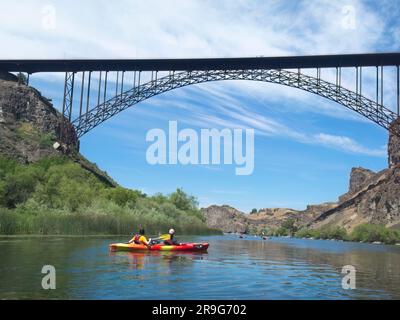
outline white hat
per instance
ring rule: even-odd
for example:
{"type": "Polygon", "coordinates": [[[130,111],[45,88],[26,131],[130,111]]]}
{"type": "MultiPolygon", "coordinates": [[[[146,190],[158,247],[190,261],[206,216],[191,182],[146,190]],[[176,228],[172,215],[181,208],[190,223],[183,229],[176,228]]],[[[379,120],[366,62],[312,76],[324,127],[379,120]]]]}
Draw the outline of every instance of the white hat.
{"type": "Polygon", "coordinates": [[[175,230],[174,229],[170,229],[169,232],[170,236],[171,235],[175,233],[175,230]]]}

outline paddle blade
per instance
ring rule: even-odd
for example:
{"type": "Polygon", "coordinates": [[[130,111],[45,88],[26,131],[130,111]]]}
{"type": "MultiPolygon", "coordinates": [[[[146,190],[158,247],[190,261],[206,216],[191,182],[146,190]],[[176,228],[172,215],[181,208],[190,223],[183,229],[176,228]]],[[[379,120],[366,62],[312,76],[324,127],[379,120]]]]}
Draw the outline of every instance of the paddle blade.
{"type": "Polygon", "coordinates": [[[166,241],[164,240],[169,240],[170,236],[169,234],[162,234],[164,235],[160,235],[157,239],[163,240],[166,241]]]}

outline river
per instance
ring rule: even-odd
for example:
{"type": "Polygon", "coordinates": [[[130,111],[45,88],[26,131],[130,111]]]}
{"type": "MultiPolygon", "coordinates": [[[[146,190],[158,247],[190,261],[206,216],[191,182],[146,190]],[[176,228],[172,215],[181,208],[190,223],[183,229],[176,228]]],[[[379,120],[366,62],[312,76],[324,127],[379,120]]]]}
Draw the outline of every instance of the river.
{"type": "Polygon", "coordinates": [[[119,252],[110,254],[107,244],[127,240],[122,238],[88,237],[0,237],[0,299],[269,299],[400,299],[400,247],[372,244],[341,242],[337,241],[282,238],[273,238],[266,240],[249,236],[241,239],[234,235],[216,236],[184,237],[178,240],[193,241],[206,241],[211,243],[207,253],[163,253],[159,252],[139,253],[119,252]],[[53,265],[56,271],[56,290],[44,290],[41,285],[42,279],[45,275],[41,273],[43,265],[53,265]],[[342,289],[342,268],[346,265],[353,265],[356,270],[356,289],[342,289]]]}

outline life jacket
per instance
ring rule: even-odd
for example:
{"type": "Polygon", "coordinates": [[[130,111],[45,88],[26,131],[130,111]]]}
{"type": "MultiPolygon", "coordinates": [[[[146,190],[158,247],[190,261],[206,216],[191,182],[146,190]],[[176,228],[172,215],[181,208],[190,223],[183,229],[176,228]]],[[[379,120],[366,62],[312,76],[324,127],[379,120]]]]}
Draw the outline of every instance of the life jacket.
{"type": "Polygon", "coordinates": [[[137,234],[133,237],[133,239],[134,243],[139,244],[141,244],[140,239],[140,237],[143,235],[137,234]]]}
{"type": "Polygon", "coordinates": [[[175,240],[173,235],[169,235],[169,238],[164,240],[164,244],[169,245],[177,245],[177,241],[175,240]]]}

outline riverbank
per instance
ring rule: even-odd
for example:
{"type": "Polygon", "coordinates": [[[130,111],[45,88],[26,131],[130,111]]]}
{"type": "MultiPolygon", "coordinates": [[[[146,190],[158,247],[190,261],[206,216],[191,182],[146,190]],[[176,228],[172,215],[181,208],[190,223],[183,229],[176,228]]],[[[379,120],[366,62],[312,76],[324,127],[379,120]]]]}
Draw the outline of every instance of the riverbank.
{"type": "Polygon", "coordinates": [[[331,240],[336,240],[350,242],[373,243],[380,243],[389,245],[400,244],[400,230],[393,230],[381,225],[367,224],[362,224],[358,226],[349,234],[343,227],[326,227],[318,229],[311,229],[303,228],[297,231],[293,224],[287,223],[276,230],[266,234],[270,236],[290,236],[296,238],[331,240]]]}
{"type": "Polygon", "coordinates": [[[43,159],[37,162],[29,164],[22,164],[8,158],[0,158],[0,234],[7,235],[29,234],[50,235],[130,235],[138,230],[139,223],[144,226],[148,234],[166,233],[172,227],[180,234],[220,234],[221,232],[206,226],[204,217],[198,208],[196,199],[179,189],[169,195],[158,194],[153,196],[149,196],[137,190],[131,190],[119,186],[111,187],[100,180],[96,176],[68,158],[61,156],[56,156],[43,159]]]}
{"type": "Polygon", "coordinates": [[[176,221],[179,219],[170,219],[164,222],[159,222],[151,217],[127,210],[123,215],[116,215],[112,212],[105,214],[89,212],[83,213],[78,213],[60,212],[53,210],[42,212],[35,211],[27,213],[16,210],[8,210],[0,209],[0,235],[30,235],[34,234],[41,235],[132,235],[132,233],[137,232],[138,225],[142,224],[148,234],[166,233],[170,227],[174,227],[179,234],[192,235],[200,235],[221,234],[218,230],[209,229],[200,222],[195,219],[189,217],[182,221],[176,221]]]}

